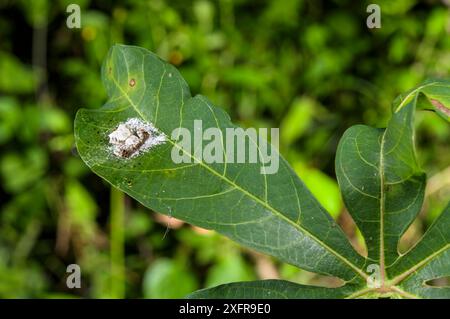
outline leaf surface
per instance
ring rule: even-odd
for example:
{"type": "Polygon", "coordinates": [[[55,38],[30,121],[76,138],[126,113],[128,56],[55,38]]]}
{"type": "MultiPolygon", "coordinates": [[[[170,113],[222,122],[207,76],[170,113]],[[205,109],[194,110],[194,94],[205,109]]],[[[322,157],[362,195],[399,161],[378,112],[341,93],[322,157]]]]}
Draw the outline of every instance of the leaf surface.
{"type": "Polygon", "coordinates": [[[345,204],[365,238],[368,249],[368,256],[370,260],[383,266],[393,263],[398,257],[397,245],[400,238],[419,212],[423,201],[425,185],[425,175],[417,165],[414,152],[413,135],[413,122],[415,107],[413,103],[409,104],[393,115],[386,129],[377,129],[362,125],[353,126],[345,132],[339,144],[336,159],[336,173],[345,204]]]}
{"type": "MultiPolygon", "coordinates": [[[[303,184],[284,159],[280,155],[279,170],[274,174],[261,174],[261,163],[207,163],[199,158],[200,153],[180,147],[172,137],[173,130],[182,127],[195,134],[195,120],[201,119],[203,131],[209,128],[220,128],[222,145],[226,145],[225,136],[227,128],[236,128],[226,113],[202,96],[191,96],[187,85],[177,70],[147,50],[136,47],[117,45],[111,49],[103,68],[102,77],[110,99],[102,108],[93,110],[82,109],[77,114],[75,122],[76,143],[81,157],[93,171],[121,190],[153,210],[179,218],[198,226],[215,230],[246,246],[271,255],[302,268],[341,278],[348,281],[366,276],[360,269],[365,259],[357,254],[339,227],[303,184]],[[167,136],[167,142],[137,156],[126,159],[114,157],[108,144],[108,135],[129,118],[136,118],[152,124],[167,136]],[[192,162],[177,164],[173,161],[171,155],[174,150],[188,156],[192,162]]],[[[269,153],[277,151],[269,145],[269,153]]],[[[248,143],[256,143],[250,138],[248,143]]]]}
{"type": "Polygon", "coordinates": [[[415,152],[414,117],[417,108],[431,108],[448,121],[447,113],[450,102],[450,82],[433,80],[426,82],[398,99],[394,103],[394,112],[386,129],[378,129],[363,125],[357,125],[350,128],[345,132],[339,144],[336,159],[336,173],[345,204],[365,238],[368,249],[369,262],[380,266],[381,274],[381,281],[389,285],[405,287],[407,294],[411,293],[410,297],[427,297],[447,293],[445,289],[439,289],[424,286],[425,281],[443,276],[450,270],[450,261],[448,256],[449,232],[448,208],[419,244],[409,253],[400,257],[398,250],[398,242],[422,208],[426,181],[426,177],[417,163],[415,152]],[[415,271],[421,271],[416,279],[403,283],[402,281],[415,271]]]}
{"type": "Polygon", "coordinates": [[[450,298],[450,287],[436,287],[430,286],[427,282],[434,279],[450,276],[450,233],[449,229],[450,225],[450,202],[445,209],[425,234],[420,242],[408,252],[399,258],[395,264],[388,268],[388,273],[394,283],[400,285],[404,290],[409,292],[418,298],[450,298]]]}
{"type": "Polygon", "coordinates": [[[352,294],[352,288],[345,286],[337,288],[328,288],[303,285],[281,280],[260,280],[262,281],[240,282],[222,285],[212,288],[199,290],[189,295],[188,298],[197,299],[213,299],[217,298],[236,299],[332,299],[345,298],[352,294]]]}
{"type": "Polygon", "coordinates": [[[228,147],[227,129],[237,129],[225,112],[200,95],[191,96],[188,85],[176,69],[147,50],[132,46],[116,45],[110,51],[102,69],[102,79],[109,97],[105,105],[98,109],[80,109],[75,120],[75,139],[80,156],[94,172],[147,207],[207,229],[212,229],[244,245],[310,271],[343,279],[346,283],[340,288],[311,287],[277,280],[235,283],[199,291],[190,296],[197,298],[225,297],[254,298],[279,297],[300,298],[350,298],[367,296],[388,291],[403,297],[440,297],[449,295],[449,289],[427,286],[429,280],[449,275],[450,264],[449,245],[449,207],[444,212],[419,243],[405,255],[400,256],[397,249],[399,239],[420,211],[424,197],[425,177],[416,160],[414,142],[414,115],[417,108],[431,109],[449,121],[450,87],[448,82],[435,80],[425,83],[401,97],[394,103],[393,115],[386,129],[377,129],[362,125],[351,127],[344,135],[339,145],[336,160],[336,173],[345,204],[364,236],[368,247],[368,259],[362,257],[355,251],[342,231],[273,146],[262,147],[260,139],[249,134],[245,138],[247,147],[256,146],[259,162],[237,163],[229,158],[238,152],[238,143],[228,147]],[[119,156],[112,151],[109,135],[131,119],[151,124],[166,137],[166,142],[130,156],[119,156]],[[196,137],[212,128],[219,129],[218,141],[223,148],[218,155],[224,160],[213,163],[201,160],[209,144],[196,145],[196,137]],[[365,285],[368,278],[366,267],[372,263],[380,266],[383,286],[381,291],[365,285]],[[267,159],[272,153],[279,157],[278,170],[273,174],[265,174],[267,167],[261,160],[267,159]],[[192,150],[179,142],[180,128],[184,128],[194,137],[192,150]],[[185,160],[181,163],[174,161],[174,153],[185,160]]]}

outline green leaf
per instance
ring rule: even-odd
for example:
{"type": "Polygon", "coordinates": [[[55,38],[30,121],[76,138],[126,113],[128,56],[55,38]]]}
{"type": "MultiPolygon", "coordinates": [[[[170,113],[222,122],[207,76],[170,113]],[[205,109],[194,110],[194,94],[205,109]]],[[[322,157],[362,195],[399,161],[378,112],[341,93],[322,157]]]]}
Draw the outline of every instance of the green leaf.
{"type": "Polygon", "coordinates": [[[261,281],[257,281],[241,282],[222,285],[212,288],[199,290],[187,296],[188,298],[195,299],[215,299],[219,298],[234,299],[315,299],[335,299],[348,297],[351,293],[352,289],[346,286],[338,288],[328,288],[303,285],[281,280],[265,280],[261,281]]]}
{"type": "Polygon", "coordinates": [[[308,127],[311,123],[313,118],[315,109],[317,109],[317,102],[307,97],[302,97],[295,100],[294,101],[286,116],[283,119],[281,125],[281,142],[286,145],[290,145],[297,139],[302,136],[308,127]]]}
{"type": "Polygon", "coordinates": [[[308,167],[299,161],[292,164],[295,171],[304,182],[311,192],[334,219],[337,219],[341,211],[343,205],[338,184],[335,179],[334,179],[317,169],[308,167]]]}
{"type": "MultiPolygon", "coordinates": [[[[80,156],[94,172],[147,207],[205,228],[215,230],[243,245],[273,256],[285,262],[310,271],[343,279],[346,283],[340,288],[310,287],[282,281],[265,281],[234,283],[196,292],[189,297],[197,298],[226,297],[264,298],[269,297],[310,298],[405,297],[448,297],[448,289],[427,286],[426,282],[432,279],[448,276],[450,267],[449,244],[449,208],[444,212],[419,243],[405,255],[400,256],[397,249],[399,239],[420,211],[424,195],[425,177],[416,160],[414,142],[414,115],[417,108],[432,109],[448,120],[450,83],[443,81],[430,81],[402,96],[394,104],[393,115],[386,129],[377,129],[362,125],[353,126],[344,135],[338,147],[336,162],[336,172],[344,201],[365,238],[368,249],[367,259],[357,253],[336,223],[281,156],[278,171],[273,174],[261,174],[261,163],[234,163],[227,160],[227,154],[223,152],[224,163],[209,164],[202,160],[198,149],[193,152],[183,144],[178,144],[175,128],[185,128],[194,135],[198,133],[195,121],[202,119],[202,129],[220,128],[219,142],[225,146],[226,128],[236,128],[225,112],[200,95],[192,97],[187,84],[175,68],[147,50],[131,46],[116,45],[110,51],[102,69],[102,79],[110,100],[100,109],[83,109],[78,112],[75,121],[75,138],[80,156]],[[160,133],[152,131],[149,138],[154,139],[156,134],[164,134],[165,140],[145,151],[113,154],[108,136],[130,118],[152,126],[160,133]],[[365,286],[373,277],[366,273],[373,264],[380,266],[381,278],[374,281],[382,286],[365,286]],[[172,156],[175,152],[184,156],[188,163],[176,164],[172,156]]],[[[276,149],[269,145],[267,154],[278,154],[276,149]]],[[[257,145],[254,139],[247,136],[247,143],[257,145]]]]}
{"type": "Polygon", "coordinates": [[[219,284],[236,281],[246,281],[254,279],[254,276],[252,272],[252,268],[247,264],[246,264],[244,259],[240,252],[238,251],[227,250],[227,254],[222,256],[208,271],[205,281],[205,287],[211,287],[216,286],[219,284]]]}
{"type": "Polygon", "coordinates": [[[21,63],[19,59],[13,55],[0,51],[0,90],[4,93],[18,94],[25,93],[29,93],[33,91],[36,85],[37,79],[31,68],[21,63]]]}
{"type": "Polygon", "coordinates": [[[180,260],[159,259],[152,264],[148,269],[145,274],[143,282],[143,290],[145,298],[182,298],[188,293],[196,289],[198,285],[197,280],[192,272],[183,265],[186,263],[180,260]]]}
{"type": "MultiPolygon", "coordinates": [[[[394,104],[394,113],[386,129],[377,129],[362,125],[353,126],[345,132],[339,144],[336,159],[336,173],[345,204],[365,238],[368,249],[369,262],[380,266],[382,282],[389,282],[386,272],[394,263],[413,262],[409,253],[399,259],[398,244],[399,240],[422,208],[426,178],[416,162],[414,139],[414,114],[417,107],[423,107],[424,102],[442,116],[449,109],[443,104],[450,105],[449,94],[450,83],[442,81],[430,81],[409,92],[405,97],[400,97],[394,104]]],[[[439,254],[444,254],[448,247],[449,238],[442,236],[440,249],[439,254]]],[[[434,259],[434,252],[430,250],[433,245],[428,247],[428,253],[420,256],[423,260],[434,259]]],[[[391,285],[399,284],[407,275],[392,280],[391,285]]],[[[450,269],[450,260],[444,257],[443,261],[446,269],[450,269]]],[[[410,265],[416,270],[421,266],[418,259],[416,266],[410,265]]],[[[427,291],[433,290],[435,295],[437,291],[430,287],[427,291]]],[[[427,245],[426,241],[418,246],[427,245]]],[[[436,226],[436,230],[444,226],[436,226]]],[[[397,265],[394,269],[399,269],[397,265]]]]}
{"type": "Polygon", "coordinates": [[[391,264],[398,256],[397,246],[399,239],[414,219],[421,208],[424,195],[425,177],[416,163],[413,142],[413,124],[414,104],[410,104],[394,114],[386,129],[377,129],[362,125],[353,126],[345,132],[339,144],[336,157],[336,173],[345,204],[365,238],[368,249],[368,258],[384,268],[384,263],[391,264]]]}
{"type": "Polygon", "coordinates": [[[430,287],[426,282],[433,279],[450,276],[450,234],[449,230],[450,220],[450,203],[425,234],[420,242],[407,253],[399,258],[387,271],[392,280],[393,285],[399,283],[403,289],[420,298],[450,298],[450,287],[430,287]]]}
{"type": "Polygon", "coordinates": [[[400,95],[393,104],[395,113],[399,112],[404,107],[405,107],[412,102],[420,109],[432,110],[448,122],[450,122],[450,102],[449,81],[441,80],[428,80],[416,88],[403,95],[400,95]],[[417,103],[412,100],[416,99],[417,103]]]}
{"type": "Polygon", "coordinates": [[[136,47],[116,45],[110,51],[103,68],[102,77],[110,99],[102,108],[95,110],[82,109],[77,114],[75,122],[75,135],[78,150],[82,158],[93,171],[149,208],[184,220],[198,226],[215,230],[246,246],[274,256],[284,261],[305,269],[350,280],[366,276],[360,269],[365,260],[356,253],[341,230],[299,179],[284,159],[280,159],[278,174],[261,174],[259,163],[242,163],[206,164],[182,148],[169,137],[174,129],[181,127],[194,131],[194,120],[202,119],[203,129],[218,127],[224,132],[226,128],[234,128],[227,114],[202,96],[191,97],[187,84],[176,69],[147,50],[136,47]],[[112,156],[108,142],[108,136],[119,124],[130,118],[138,118],[153,125],[168,136],[166,143],[138,156],[126,160],[112,156]],[[175,164],[171,157],[172,148],[178,148],[193,159],[191,164],[175,164]]]}

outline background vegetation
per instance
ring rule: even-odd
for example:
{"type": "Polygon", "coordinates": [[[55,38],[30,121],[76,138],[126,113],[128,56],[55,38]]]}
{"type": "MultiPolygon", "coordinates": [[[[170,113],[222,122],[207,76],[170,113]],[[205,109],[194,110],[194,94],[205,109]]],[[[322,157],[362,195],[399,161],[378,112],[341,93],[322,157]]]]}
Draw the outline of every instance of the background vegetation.
{"type": "MultiPolygon", "coordinates": [[[[115,190],[89,171],[75,151],[72,131],[74,114],[80,107],[97,108],[105,102],[106,95],[100,80],[100,67],[109,47],[115,43],[133,44],[150,49],[179,68],[194,93],[201,93],[229,112],[233,120],[244,127],[281,127],[281,151],[312,191],[339,222],[357,249],[364,253],[364,244],[343,205],[335,179],[334,156],[339,139],[347,127],[359,123],[382,127],[390,115],[390,104],[394,98],[429,77],[448,77],[450,69],[449,2],[436,0],[378,0],[382,10],[382,29],[366,28],[366,1],[336,0],[208,0],[188,1],[182,0],[112,1],[90,0],[28,1],[0,0],[0,297],[146,297],[181,297],[194,290],[227,282],[266,278],[281,278],[302,283],[336,285],[334,278],[323,278],[241,248],[223,237],[147,210],[115,190]],[[66,288],[66,266],[72,263],[80,264],[82,272],[82,289],[66,288]],[[71,2],[81,5],[82,29],[68,29],[66,8],[71,2]]],[[[417,140],[421,162],[430,179],[423,212],[404,237],[400,249],[405,250],[416,241],[439,213],[450,196],[450,129],[446,123],[433,114],[419,112],[417,124],[417,140]]]]}

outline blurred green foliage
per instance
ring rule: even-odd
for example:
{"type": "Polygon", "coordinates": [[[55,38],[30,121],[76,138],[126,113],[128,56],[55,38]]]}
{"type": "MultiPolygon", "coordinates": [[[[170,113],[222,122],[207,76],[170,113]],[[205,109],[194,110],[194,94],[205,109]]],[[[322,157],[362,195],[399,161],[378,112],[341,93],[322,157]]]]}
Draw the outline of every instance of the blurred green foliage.
{"type": "MultiPolygon", "coordinates": [[[[110,188],[90,172],[77,155],[73,145],[72,122],[76,110],[82,107],[97,108],[105,102],[106,94],[101,84],[100,67],[109,47],[115,43],[133,44],[150,49],[179,68],[194,93],[205,94],[216,104],[225,108],[235,122],[245,127],[281,127],[280,149],[315,195],[340,223],[358,249],[363,252],[364,244],[344,209],[334,175],[334,155],[338,140],[346,128],[357,123],[384,126],[389,116],[391,100],[428,77],[448,77],[450,69],[449,8],[440,0],[378,0],[382,13],[382,28],[370,30],[366,26],[366,6],[371,2],[344,0],[321,1],[317,0],[209,0],[186,1],[182,0],[114,1],[91,0],[27,1],[0,0],[0,297],[131,297],[160,298],[181,297],[193,290],[227,282],[279,276],[296,282],[334,285],[333,280],[320,277],[242,249],[226,239],[156,215],[125,197],[123,223],[110,223],[110,188]],[[82,270],[82,288],[70,290],[65,285],[67,264],[78,263],[82,270]],[[72,2],[81,6],[81,29],[68,29],[66,8],[72,2]],[[118,277],[112,269],[124,274],[118,277]],[[167,231],[168,226],[178,229],[167,231]]],[[[423,112],[418,114],[417,139],[422,166],[433,177],[423,213],[407,234],[401,249],[405,249],[416,241],[449,198],[449,149],[450,131],[448,125],[434,115],[423,112]]]]}

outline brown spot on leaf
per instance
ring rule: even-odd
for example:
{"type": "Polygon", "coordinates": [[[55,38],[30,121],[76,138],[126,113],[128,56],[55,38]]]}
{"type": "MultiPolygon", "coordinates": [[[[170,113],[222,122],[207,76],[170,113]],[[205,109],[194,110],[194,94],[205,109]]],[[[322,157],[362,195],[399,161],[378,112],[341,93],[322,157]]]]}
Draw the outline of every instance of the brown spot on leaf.
{"type": "Polygon", "coordinates": [[[134,87],[136,85],[136,81],[133,77],[132,79],[130,79],[129,83],[130,87],[134,87]]]}

